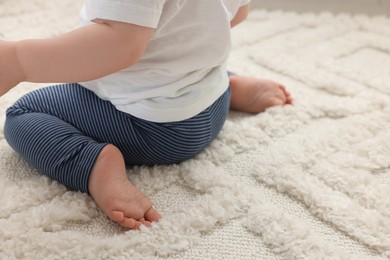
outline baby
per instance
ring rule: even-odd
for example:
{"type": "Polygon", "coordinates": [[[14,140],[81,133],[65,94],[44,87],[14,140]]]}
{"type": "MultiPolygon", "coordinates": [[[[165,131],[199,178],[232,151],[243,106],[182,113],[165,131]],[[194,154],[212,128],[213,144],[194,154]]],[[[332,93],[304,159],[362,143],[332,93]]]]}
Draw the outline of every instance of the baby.
{"type": "Polygon", "coordinates": [[[141,225],[149,226],[161,217],[150,200],[129,181],[126,175],[126,165],[156,165],[178,163],[191,158],[207,147],[219,133],[230,109],[253,113],[259,113],[270,107],[292,103],[291,94],[280,84],[272,81],[235,75],[227,72],[226,64],[231,46],[230,29],[245,20],[249,10],[249,0],[85,0],[81,13],[82,27],[58,37],[47,39],[15,41],[0,41],[0,96],[21,82],[67,82],[62,84],[36,90],[24,96],[8,109],[4,132],[7,141],[23,158],[42,173],[72,189],[89,193],[103,212],[112,220],[127,228],[137,228],[141,225]]]}

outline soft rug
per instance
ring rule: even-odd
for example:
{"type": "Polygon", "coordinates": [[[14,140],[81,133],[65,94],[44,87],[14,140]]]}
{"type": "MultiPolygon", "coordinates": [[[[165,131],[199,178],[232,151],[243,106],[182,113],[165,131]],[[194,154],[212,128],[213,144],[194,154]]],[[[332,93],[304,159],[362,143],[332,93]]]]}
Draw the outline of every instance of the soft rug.
{"type": "MultiPolygon", "coordinates": [[[[195,158],[178,165],[151,168],[137,167],[128,169],[128,177],[152,199],[163,218],[152,227],[134,231],[126,231],[106,218],[87,195],[66,190],[63,186],[40,175],[10,149],[1,133],[0,140],[0,259],[284,259],[390,259],[390,19],[386,17],[274,12],[254,9],[247,22],[234,30],[234,44],[229,66],[235,72],[278,80],[287,86],[295,98],[294,106],[270,109],[260,115],[249,115],[232,112],[219,138],[207,149],[195,158]]],[[[48,0],[0,0],[0,37],[9,40],[30,37],[54,36],[77,26],[81,1],[48,0]]],[[[41,86],[24,83],[0,99],[1,125],[4,120],[4,110],[24,93],[41,86]]]]}

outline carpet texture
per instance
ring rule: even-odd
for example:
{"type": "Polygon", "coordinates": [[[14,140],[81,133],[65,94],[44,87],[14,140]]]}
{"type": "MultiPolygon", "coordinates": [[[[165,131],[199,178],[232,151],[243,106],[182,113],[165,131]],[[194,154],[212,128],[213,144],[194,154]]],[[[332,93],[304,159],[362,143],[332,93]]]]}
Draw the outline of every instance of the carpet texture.
{"type": "MultiPolygon", "coordinates": [[[[139,167],[128,169],[129,178],[152,199],[163,218],[151,228],[127,232],[106,218],[87,195],[66,190],[63,186],[40,175],[13,152],[4,139],[1,126],[0,147],[0,259],[289,259],[390,259],[390,18],[323,14],[301,14],[253,10],[247,22],[234,30],[234,41],[230,64],[231,69],[238,73],[269,78],[282,82],[291,91],[295,101],[294,106],[274,108],[255,116],[232,112],[219,138],[206,150],[195,158],[178,165],[151,168],[139,167]]],[[[25,38],[54,36],[76,27],[81,1],[39,0],[0,0],[0,38],[12,40],[25,38]]],[[[23,94],[43,85],[23,83],[0,99],[1,122],[3,126],[5,109],[23,94]]]]}

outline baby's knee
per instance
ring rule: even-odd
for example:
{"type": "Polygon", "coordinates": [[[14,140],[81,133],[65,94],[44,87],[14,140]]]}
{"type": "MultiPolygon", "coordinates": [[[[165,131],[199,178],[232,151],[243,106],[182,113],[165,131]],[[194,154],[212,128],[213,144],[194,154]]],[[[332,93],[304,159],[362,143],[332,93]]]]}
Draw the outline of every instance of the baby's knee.
{"type": "Polygon", "coordinates": [[[10,107],[6,110],[6,116],[7,118],[16,116],[21,115],[27,113],[28,113],[31,111],[29,107],[26,106],[21,102],[18,101],[15,103],[10,107]]]}
{"type": "Polygon", "coordinates": [[[34,91],[27,94],[26,94],[20,98],[10,107],[6,110],[6,117],[22,115],[27,113],[36,112],[41,112],[40,109],[44,106],[40,105],[40,99],[38,91],[34,91]]]}

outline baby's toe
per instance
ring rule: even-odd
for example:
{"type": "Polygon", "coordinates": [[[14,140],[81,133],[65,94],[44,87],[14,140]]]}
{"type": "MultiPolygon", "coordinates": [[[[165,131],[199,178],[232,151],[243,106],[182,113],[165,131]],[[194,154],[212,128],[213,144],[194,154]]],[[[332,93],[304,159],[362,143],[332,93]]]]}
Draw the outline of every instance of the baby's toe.
{"type": "Polygon", "coordinates": [[[107,214],[110,219],[116,222],[118,222],[118,223],[123,221],[125,217],[123,212],[119,211],[111,211],[107,214]]]}
{"type": "Polygon", "coordinates": [[[122,227],[130,229],[138,229],[142,224],[142,222],[138,221],[134,220],[136,219],[131,218],[127,218],[125,217],[123,221],[119,222],[118,222],[122,227]]]}
{"type": "Polygon", "coordinates": [[[153,208],[155,207],[151,207],[145,214],[145,218],[146,220],[151,222],[158,221],[161,217],[159,213],[153,208]]]}
{"type": "Polygon", "coordinates": [[[283,99],[285,100],[283,104],[280,105],[288,104],[292,104],[293,99],[292,98],[291,93],[287,90],[285,86],[281,85],[279,85],[279,86],[282,91],[284,95],[284,98],[283,99]]]}

